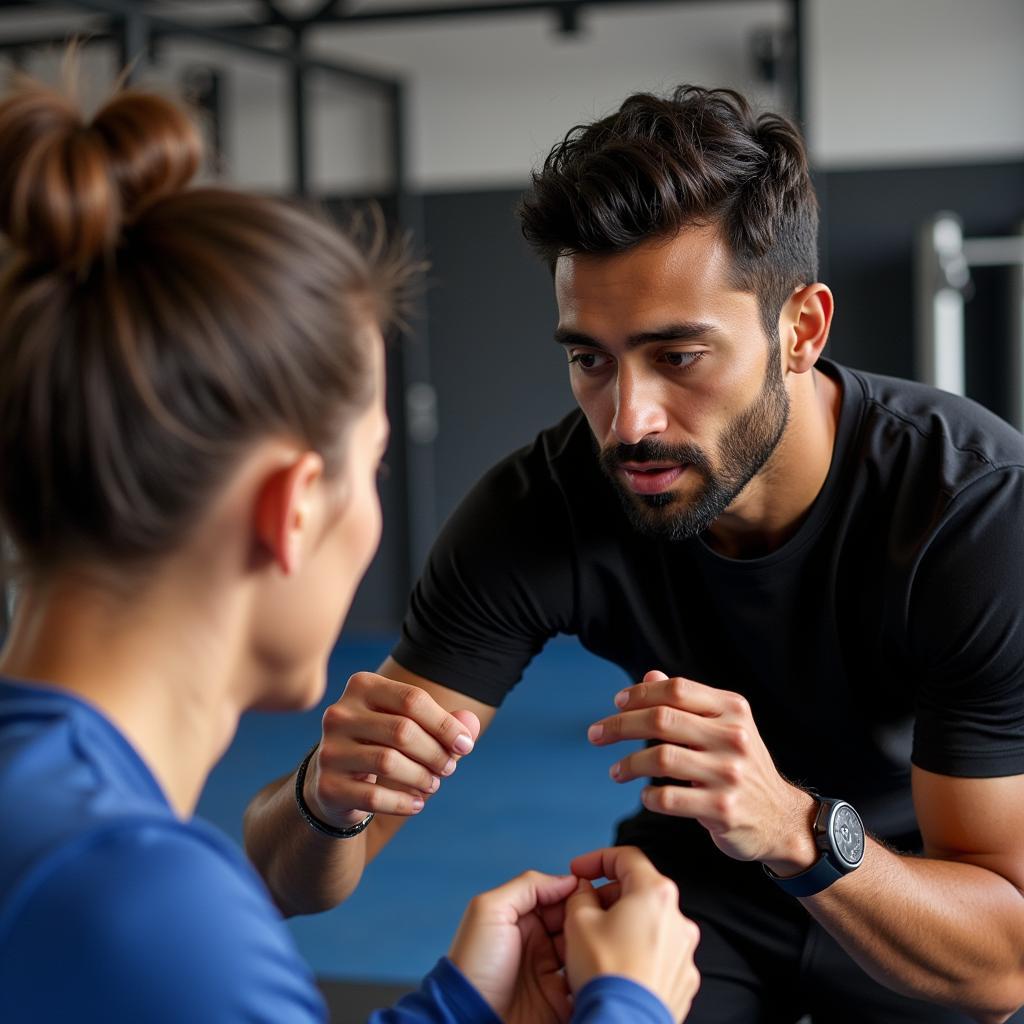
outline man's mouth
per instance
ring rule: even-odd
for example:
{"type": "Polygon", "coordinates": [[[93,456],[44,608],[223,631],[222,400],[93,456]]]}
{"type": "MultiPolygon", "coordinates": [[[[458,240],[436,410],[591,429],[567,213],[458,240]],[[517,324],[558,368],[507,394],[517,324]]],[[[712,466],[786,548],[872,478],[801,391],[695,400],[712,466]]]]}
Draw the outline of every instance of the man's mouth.
{"type": "Polygon", "coordinates": [[[619,464],[619,470],[629,488],[636,494],[649,495],[661,493],[669,489],[687,469],[687,465],[675,463],[653,463],[624,462],[619,464]]]}

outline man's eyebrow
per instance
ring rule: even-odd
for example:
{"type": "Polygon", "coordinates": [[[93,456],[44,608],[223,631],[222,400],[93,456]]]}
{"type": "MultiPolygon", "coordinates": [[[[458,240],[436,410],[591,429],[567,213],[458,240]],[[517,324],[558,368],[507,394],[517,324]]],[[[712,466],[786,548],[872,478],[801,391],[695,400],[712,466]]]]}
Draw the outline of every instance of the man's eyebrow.
{"type": "MultiPolygon", "coordinates": [[[[691,341],[717,332],[717,328],[712,323],[687,321],[669,324],[658,328],[637,333],[627,338],[626,343],[627,350],[653,343],[679,341],[691,341]]],[[[582,333],[560,328],[555,331],[554,340],[559,344],[565,346],[575,345],[603,350],[607,347],[596,339],[582,333]]]]}

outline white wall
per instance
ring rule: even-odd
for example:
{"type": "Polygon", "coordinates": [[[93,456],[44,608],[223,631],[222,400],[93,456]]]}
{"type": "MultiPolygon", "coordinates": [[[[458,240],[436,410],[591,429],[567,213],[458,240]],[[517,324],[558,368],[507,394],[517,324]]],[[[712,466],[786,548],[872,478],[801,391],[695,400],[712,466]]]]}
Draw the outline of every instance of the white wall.
{"type": "Polygon", "coordinates": [[[439,189],[523,184],[531,168],[571,126],[612,110],[628,93],[644,89],[665,90],[683,81],[742,87],[770,105],[779,103],[779,95],[755,84],[748,48],[752,30],[785,22],[785,4],[749,0],[715,4],[645,5],[585,12],[580,36],[559,36],[549,14],[409,24],[400,27],[323,30],[317,49],[403,75],[411,88],[411,168],[414,180],[422,188],[439,189]]]}
{"type": "Polygon", "coordinates": [[[1024,2],[1020,0],[812,0],[808,5],[807,55],[808,131],[812,157],[822,167],[958,162],[1024,156],[1024,2]]]}

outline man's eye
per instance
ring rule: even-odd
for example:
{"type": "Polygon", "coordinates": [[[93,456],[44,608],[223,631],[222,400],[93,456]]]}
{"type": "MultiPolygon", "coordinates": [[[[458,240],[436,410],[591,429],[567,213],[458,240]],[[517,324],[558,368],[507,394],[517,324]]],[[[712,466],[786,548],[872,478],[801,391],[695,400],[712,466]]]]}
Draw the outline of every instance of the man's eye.
{"type": "Polygon", "coordinates": [[[579,352],[571,354],[568,361],[571,366],[575,365],[584,372],[597,370],[607,365],[608,357],[595,352],[579,352]]]}
{"type": "Polygon", "coordinates": [[[677,368],[687,368],[695,364],[704,354],[703,352],[683,351],[669,351],[662,354],[664,359],[670,366],[677,368]]]}

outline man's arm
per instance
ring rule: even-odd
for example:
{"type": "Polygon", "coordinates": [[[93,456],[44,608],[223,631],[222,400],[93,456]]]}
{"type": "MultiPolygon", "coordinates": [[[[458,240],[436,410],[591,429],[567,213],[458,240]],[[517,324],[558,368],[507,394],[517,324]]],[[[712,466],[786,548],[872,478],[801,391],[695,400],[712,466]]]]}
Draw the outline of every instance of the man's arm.
{"type": "MultiPolygon", "coordinates": [[[[926,852],[923,857],[901,856],[868,839],[862,865],[819,894],[802,900],[805,907],[875,979],[907,995],[954,1007],[985,1023],[1005,1021],[1024,1000],[1024,776],[982,779],[951,778],[913,768],[914,802],[926,852]]],[[[779,775],[755,725],[748,703],[739,695],[654,671],[640,684],[620,693],[615,702],[623,710],[591,727],[591,741],[601,746],[629,738],[661,741],[623,758],[610,771],[619,783],[648,776],[671,778],[690,785],[647,787],[641,802],[651,811],[697,819],[722,851],[737,860],[759,860],[779,876],[793,876],[809,868],[820,856],[811,836],[817,801],[779,775]]]]}
{"type": "Polygon", "coordinates": [[[316,816],[339,827],[355,823],[371,811],[378,814],[362,834],[350,839],[333,839],[312,830],[299,814],[294,797],[295,772],[266,786],[253,798],[243,818],[246,850],[285,916],[323,911],[339,904],[355,890],[364,869],[405,822],[442,782],[449,759],[456,763],[462,755],[453,746],[458,737],[474,732],[452,712],[471,711],[479,721],[480,733],[490,724],[497,709],[416,675],[388,657],[380,668],[381,680],[363,672],[352,677],[344,695],[325,713],[320,747],[311,762],[303,795],[316,816]]]}
{"type": "Polygon", "coordinates": [[[1002,1022],[1024,1003],[1024,776],[984,779],[950,778],[914,768],[913,775],[914,804],[925,845],[923,857],[899,856],[869,838],[861,867],[819,894],[800,901],[866,971],[882,983],[905,994],[955,1007],[981,1021],[1002,1022]]]}

